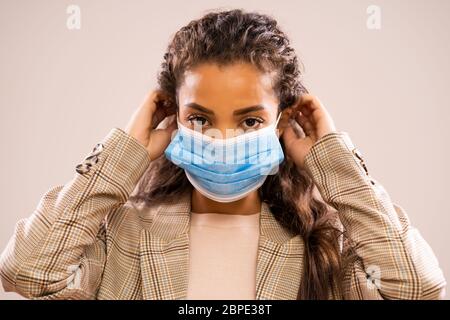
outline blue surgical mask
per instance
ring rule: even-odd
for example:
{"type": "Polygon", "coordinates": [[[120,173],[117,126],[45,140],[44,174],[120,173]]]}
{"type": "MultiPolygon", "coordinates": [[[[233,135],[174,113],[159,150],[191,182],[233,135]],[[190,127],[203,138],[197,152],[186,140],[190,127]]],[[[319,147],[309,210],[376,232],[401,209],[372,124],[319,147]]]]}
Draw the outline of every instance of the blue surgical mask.
{"type": "Polygon", "coordinates": [[[263,128],[224,139],[215,138],[181,125],[177,117],[178,127],[177,132],[165,151],[166,158],[185,170],[185,174],[192,185],[203,195],[215,201],[222,202],[229,202],[239,200],[258,188],[262,185],[269,174],[274,174],[278,171],[278,167],[285,157],[276,132],[277,124],[281,116],[281,112],[275,123],[263,128]]]}

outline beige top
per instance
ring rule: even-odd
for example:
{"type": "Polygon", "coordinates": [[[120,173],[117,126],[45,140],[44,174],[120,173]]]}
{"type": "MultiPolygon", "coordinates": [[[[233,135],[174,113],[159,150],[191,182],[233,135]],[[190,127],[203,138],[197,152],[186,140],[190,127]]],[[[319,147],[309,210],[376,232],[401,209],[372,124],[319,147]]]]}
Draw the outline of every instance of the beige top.
{"type": "Polygon", "coordinates": [[[189,255],[189,270],[187,299],[247,299],[252,300],[256,299],[256,268],[259,234],[259,221],[260,213],[245,215],[214,213],[199,213],[191,212],[189,255]]]}

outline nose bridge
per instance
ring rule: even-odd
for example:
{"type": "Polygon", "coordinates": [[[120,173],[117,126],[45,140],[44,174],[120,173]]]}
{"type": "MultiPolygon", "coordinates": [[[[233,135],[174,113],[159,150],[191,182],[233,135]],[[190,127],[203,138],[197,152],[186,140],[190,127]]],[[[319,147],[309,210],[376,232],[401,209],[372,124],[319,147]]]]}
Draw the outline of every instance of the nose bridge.
{"type": "Polygon", "coordinates": [[[236,126],[235,125],[234,123],[229,123],[231,124],[223,125],[219,129],[221,133],[223,138],[231,138],[233,137],[244,133],[244,131],[243,129],[236,126]]]}
{"type": "Polygon", "coordinates": [[[216,117],[212,132],[216,138],[221,138],[223,139],[230,138],[243,133],[244,131],[243,129],[239,128],[232,114],[231,113],[228,115],[220,117],[216,117]]]}

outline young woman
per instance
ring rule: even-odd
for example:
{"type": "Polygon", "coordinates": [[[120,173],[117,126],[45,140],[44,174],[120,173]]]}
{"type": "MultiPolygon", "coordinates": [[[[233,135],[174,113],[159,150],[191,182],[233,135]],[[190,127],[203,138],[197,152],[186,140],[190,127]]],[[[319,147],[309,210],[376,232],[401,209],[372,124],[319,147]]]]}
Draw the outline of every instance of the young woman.
{"type": "Polygon", "coordinates": [[[443,296],[445,281],[432,250],[410,223],[404,209],[392,202],[380,183],[370,176],[362,156],[346,132],[337,130],[331,117],[318,98],[308,93],[302,83],[298,59],[286,36],[273,18],[261,14],[231,10],[210,13],[180,29],[174,36],[165,55],[158,81],[160,87],[150,93],[123,130],[115,127],[76,168],[75,176],[68,183],[50,189],[43,197],[31,217],[20,221],[0,260],[0,274],[5,290],[17,292],[28,298],[63,299],[407,299],[437,299],[443,296]],[[233,149],[234,161],[215,153],[233,149]]]}

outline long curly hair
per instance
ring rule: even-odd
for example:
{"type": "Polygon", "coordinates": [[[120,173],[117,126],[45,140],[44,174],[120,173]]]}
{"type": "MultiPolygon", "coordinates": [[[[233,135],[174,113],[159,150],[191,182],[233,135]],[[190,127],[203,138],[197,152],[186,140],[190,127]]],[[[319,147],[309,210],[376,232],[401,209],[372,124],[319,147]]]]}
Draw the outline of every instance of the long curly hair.
{"type": "MultiPolygon", "coordinates": [[[[158,76],[159,89],[166,93],[169,98],[156,106],[167,110],[163,114],[169,114],[178,108],[177,92],[185,71],[198,64],[208,62],[224,65],[239,61],[251,63],[264,72],[272,73],[274,78],[274,90],[279,99],[279,109],[283,110],[293,104],[301,94],[308,92],[301,80],[303,67],[289,41],[273,17],[263,14],[235,9],[223,11],[209,12],[199,19],[190,22],[175,33],[168,46],[158,76]]],[[[267,203],[273,215],[283,227],[302,237],[305,245],[304,265],[302,279],[298,292],[297,299],[327,299],[331,296],[340,296],[343,264],[339,241],[342,231],[335,225],[336,212],[322,200],[311,178],[305,171],[296,167],[291,160],[285,159],[281,164],[277,174],[268,176],[265,182],[258,190],[261,200],[267,203]]],[[[149,206],[164,202],[168,198],[177,197],[193,189],[183,170],[165,158],[164,154],[157,159],[153,160],[137,187],[137,191],[129,199],[149,206]]],[[[162,119],[155,119],[154,127],[162,119]]]]}

